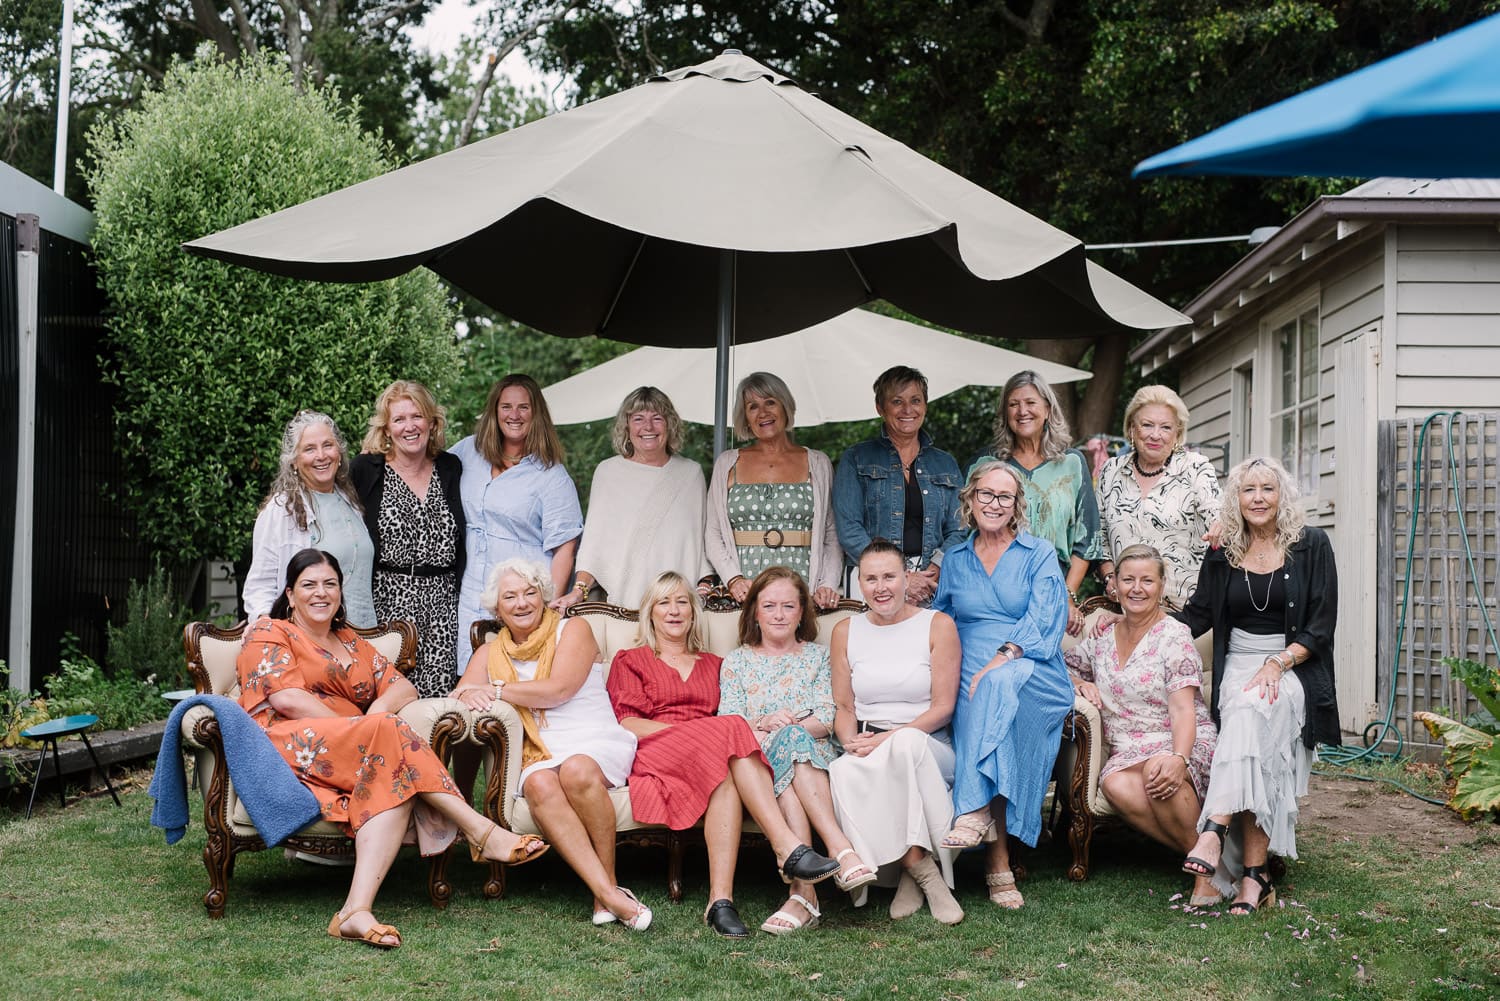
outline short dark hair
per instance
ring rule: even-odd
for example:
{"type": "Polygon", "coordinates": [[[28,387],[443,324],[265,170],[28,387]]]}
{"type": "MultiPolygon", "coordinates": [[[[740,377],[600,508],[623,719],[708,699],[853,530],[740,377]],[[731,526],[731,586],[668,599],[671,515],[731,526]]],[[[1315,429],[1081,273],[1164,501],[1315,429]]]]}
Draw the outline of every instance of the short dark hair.
{"type": "Polygon", "coordinates": [[[291,612],[289,594],[298,579],[309,568],[325,564],[331,567],[337,576],[341,593],[339,606],[331,622],[332,629],[342,629],[346,623],[346,607],[343,598],[343,587],[344,577],[339,562],[331,553],[312,547],[299,550],[289,561],[283,590],[272,605],[269,615],[274,619],[289,620],[291,612]]]}
{"type": "Polygon", "coordinates": [[[784,580],[793,582],[798,592],[801,605],[801,615],[796,634],[797,639],[804,642],[816,641],[818,634],[818,622],[808,585],[796,571],[784,566],[772,566],[761,572],[752,582],[741,609],[739,628],[739,641],[741,645],[750,646],[759,644],[762,638],[760,626],[755,615],[760,594],[771,584],[784,580]]]}
{"type": "Polygon", "coordinates": [[[920,385],[924,401],[927,399],[929,393],[928,380],[919,370],[908,366],[898,365],[887,369],[877,377],[873,385],[874,396],[877,407],[881,405],[885,396],[912,382],[920,385]]]}

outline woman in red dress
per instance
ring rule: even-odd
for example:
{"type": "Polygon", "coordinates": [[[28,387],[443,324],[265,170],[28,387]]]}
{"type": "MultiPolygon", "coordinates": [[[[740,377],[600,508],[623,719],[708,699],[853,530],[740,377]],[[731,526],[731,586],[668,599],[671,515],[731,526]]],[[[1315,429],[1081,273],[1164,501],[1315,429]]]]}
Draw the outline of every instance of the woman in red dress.
{"type": "Polygon", "coordinates": [[[723,937],[740,938],[749,934],[731,899],[744,811],[748,811],[769,839],[784,877],[817,882],[838,872],[838,864],[801,843],[786,822],[775,800],[769,767],[755,735],[741,716],[718,716],[720,657],[708,652],[696,594],[681,575],[669,571],[659,575],[643,596],[638,647],[618,652],[608,677],[608,690],[619,722],[639,738],[629,784],[634,819],[683,831],[702,819],[709,861],[710,904],[705,914],[706,924],[723,937]]]}
{"type": "Polygon", "coordinates": [[[402,937],[394,927],[377,922],[371,910],[380,884],[404,841],[412,834],[424,856],[443,852],[462,831],[475,858],[517,864],[537,857],[548,847],[539,839],[514,835],[476,812],[458,796],[450,776],[430,747],[396,713],[419,697],[414,687],[391,663],[345,624],[341,569],[332,555],[310,547],[295,554],[288,564],[286,587],[269,614],[252,627],[237,659],[241,706],[259,723],[288,764],[321,804],[322,819],[341,825],[356,842],[355,864],[348,896],[328,925],[328,935],[384,948],[399,948],[402,937]]]}

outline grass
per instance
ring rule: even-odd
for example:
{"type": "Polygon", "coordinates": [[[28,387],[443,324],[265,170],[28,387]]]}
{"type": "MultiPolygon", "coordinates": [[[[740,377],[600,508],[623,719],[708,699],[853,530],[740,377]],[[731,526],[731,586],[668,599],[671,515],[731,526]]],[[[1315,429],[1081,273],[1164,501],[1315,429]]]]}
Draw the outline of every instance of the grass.
{"type": "MultiPolygon", "coordinates": [[[[703,928],[704,860],[690,851],[685,904],[666,901],[661,853],[622,848],[620,874],[656,911],[656,922],[644,936],[588,924],[589,902],[579,883],[554,855],[512,873],[507,898],[488,902],[480,896],[481,870],[464,859],[449,866],[455,897],[447,911],[434,911],[426,898],[424,862],[403,853],[382,894],[377,914],[402,929],[406,947],[388,954],[326,938],[324,930],[347,885],[347,872],[291,862],[275,851],[239,857],[224,921],[208,921],[203,910],[202,827],[195,821],[184,841],[169,847],[148,823],[150,799],[136,787],[118,808],[99,796],[0,826],[0,919],[7,933],[0,974],[8,997],[74,999],[316,998],[320,1001],[384,998],[588,999],[605,997],[758,999],[972,999],[1037,996],[1058,999],[1259,998],[1486,998],[1500,995],[1500,837],[1491,832],[1439,853],[1410,852],[1397,831],[1363,841],[1313,829],[1300,833],[1302,860],[1291,863],[1282,908],[1247,920],[1183,913],[1172,898],[1188,884],[1174,869],[1175,857],[1115,827],[1096,833],[1092,878],[1079,885],[1065,880],[1065,845],[1028,852],[1027,909],[1005,914],[984,901],[977,857],[960,860],[959,896],[970,916],[956,928],[938,927],[925,913],[899,924],[887,919],[885,890],[859,911],[827,883],[824,926],[806,935],[725,943],[703,928]]],[[[780,902],[782,890],[763,851],[743,856],[737,897],[747,921],[759,922],[780,902]]]]}

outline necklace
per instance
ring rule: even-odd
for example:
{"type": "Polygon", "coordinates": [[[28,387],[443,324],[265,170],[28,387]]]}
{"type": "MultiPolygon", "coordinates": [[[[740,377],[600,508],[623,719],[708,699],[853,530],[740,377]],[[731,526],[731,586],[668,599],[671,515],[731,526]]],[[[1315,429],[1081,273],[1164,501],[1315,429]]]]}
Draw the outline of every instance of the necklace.
{"type": "Polygon", "coordinates": [[[1154,471],[1148,472],[1142,468],[1139,459],[1139,451],[1132,451],[1132,463],[1137,474],[1142,477],[1150,479],[1162,475],[1165,469],[1165,463],[1154,471]]]}
{"type": "Polygon", "coordinates": [[[1274,569],[1268,576],[1268,583],[1266,596],[1262,604],[1257,604],[1254,600],[1253,591],[1251,587],[1249,568],[1242,568],[1251,605],[1258,612],[1265,612],[1269,605],[1271,591],[1274,584],[1274,569]]]}

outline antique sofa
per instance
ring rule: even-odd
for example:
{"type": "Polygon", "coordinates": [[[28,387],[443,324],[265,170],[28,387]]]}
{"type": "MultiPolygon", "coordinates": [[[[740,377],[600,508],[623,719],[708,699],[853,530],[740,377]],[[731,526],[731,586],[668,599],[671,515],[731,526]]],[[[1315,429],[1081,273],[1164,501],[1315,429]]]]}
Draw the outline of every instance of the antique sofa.
{"type": "MultiPolygon", "coordinates": [[[[181,722],[182,749],[194,763],[193,779],[203,799],[207,840],[203,855],[210,886],[203,899],[210,918],[223,918],[228,888],[237,854],[266,849],[239,798],[230,779],[217,717],[207,705],[189,707],[181,722]]],[[[236,697],[240,694],[235,662],[242,644],[244,623],[225,630],[200,621],[185,626],[184,643],[188,669],[197,692],[236,697]]],[[[445,762],[453,745],[468,738],[473,718],[467,708],[454,699],[418,699],[399,713],[445,762]]],[[[334,858],[353,856],[354,842],[336,825],[319,819],[282,843],[287,848],[309,855],[334,858]]],[[[357,630],[405,674],[413,667],[418,635],[409,622],[396,621],[380,627],[357,630]]],[[[447,852],[433,858],[429,870],[429,893],[435,907],[446,907],[452,891],[446,879],[447,852]]],[[[500,886],[487,883],[486,895],[497,898],[500,886]]]]}
{"type": "MultiPolygon", "coordinates": [[[[517,798],[521,762],[519,752],[523,730],[515,708],[505,703],[497,703],[491,710],[474,713],[472,738],[482,746],[487,776],[483,810],[489,816],[517,833],[540,834],[524,799],[517,798]]],[[[683,896],[683,855],[687,842],[702,843],[701,831],[673,831],[663,826],[642,824],[632,816],[628,786],[610,790],[620,844],[666,847],[668,858],[668,894],[675,903],[683,896]]],[[[571,606],[567,615],[584,619],[591,626],[606,670],[617,652],[636,645],[637,612],[604,602],[587,601],[571,606]]],[[[705,611],[709,650],[724,657],[738,644],[739,611],[705,611]]],[[[835,609],[820,613],[818,642],[826,644],[835,624],[864,607],[861,603],[845,600],[835,609]]],[[[472,626],[470,640],[476,650],[499,631],[495,620],[480,620],[472,626]]],[[[744,827],[747,839],[763,839],[754,822],[746,817],[744,827]]],[[[491,876],[504,889],[504,866],[493,862],[491,876]]]]}

